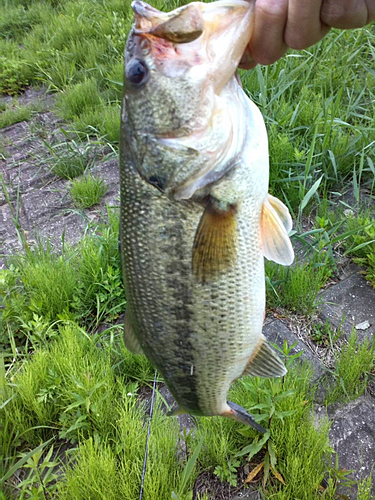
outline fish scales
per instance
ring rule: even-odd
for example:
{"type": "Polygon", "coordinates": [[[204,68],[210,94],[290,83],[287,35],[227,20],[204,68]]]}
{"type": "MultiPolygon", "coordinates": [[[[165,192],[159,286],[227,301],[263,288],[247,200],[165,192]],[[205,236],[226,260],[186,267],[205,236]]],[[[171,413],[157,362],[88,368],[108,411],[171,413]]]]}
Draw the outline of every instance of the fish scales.
{"type": "Polygon", "coordinates": [[[161,373],[179,406],[179,411],[200,415],[220,415],[233,418],[265,432],[244,409],[226,400],[231,383],[245,374],[264,376],[283,376],[286,371],[284,365],[268,345],[262,333],[265,305],[264,256],[283,264],[291,263],[293,255],[288,235],[291,225],[290,215],[283,203],[268,194],[268,153],[267,134],[261,114],[242,89],[235,71],[248,41],[252,20],[252,4],[241,0],[221,0],[211,4],[193,3],[169,13],[160,12],[139,0],[132,3],[136,21],[127,41],[120,149],[121,214],[121,255],[128,306],[125,325],[125,342],[129,349],[148,358],[161,373]]]}
{"type": "Polygon", "coordinates": [[[259,242],[260,227],[256,230],[248,223],[251,218],[260,220],[249,197],[238,218],[239,233],[237,265],[225,273],[214,284],[197,282],[192,274],[191,259],[194,236],[203,211],[201,205],[190,203],[174,203],[150,185],[142,180],[130,163],[124,162],[122,171],[121,216],[121,237],[123,244],[123,266],[125,274],[127,296],[131,310],[137,311],[137,323],[135,328],[143,340],[142,347],[149,358],[162,373],[173,395],[180,405],[197,414],[216,415],[222,412],[226,402],[226,394],[232,382],[241,375],[254,348],[252,330],[258,331],[262,324],[264,311],[264,290],[254,286],[257,282],[264,283],[263,266],[259,264],[263,257],[259,242]]]}

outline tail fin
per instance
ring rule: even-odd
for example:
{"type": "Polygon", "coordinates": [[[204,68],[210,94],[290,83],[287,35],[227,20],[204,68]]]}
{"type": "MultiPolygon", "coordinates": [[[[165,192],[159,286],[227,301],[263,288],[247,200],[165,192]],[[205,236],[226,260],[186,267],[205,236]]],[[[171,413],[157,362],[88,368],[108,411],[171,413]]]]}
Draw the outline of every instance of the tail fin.
{"type": "Polygon", "coordinates": [[[243,408],[237,404],[232,402],[228,401],[228,405],[231,409],[222,414],[222,415],[233,419],[250,426],[254,428],[263,434],[267,432],[262,426],[255,421],[254,417],[250,414],[243,408]]]}

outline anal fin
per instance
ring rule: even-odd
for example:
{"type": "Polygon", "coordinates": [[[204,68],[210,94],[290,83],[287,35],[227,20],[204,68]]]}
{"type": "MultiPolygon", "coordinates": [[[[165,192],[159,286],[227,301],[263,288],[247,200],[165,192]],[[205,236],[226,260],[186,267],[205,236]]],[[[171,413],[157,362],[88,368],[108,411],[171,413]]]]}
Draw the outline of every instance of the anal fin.
{"type": "Polygon", "coordinates": [[[131,324],[131,320],[129,310],[125,313],[124,336],[124,340],[126,348],[133,354],[138,355],[144,355],[141,345],[134,332],[133,328],[131,324]]]}
{"type": "Polygon", "coordinates": [[[284,376],[287,372],[286,367],[277,354],[263,337],[261,342],[250,359],[242,375],[249,375],[263,377],[267,378],[284,376]]]}
{"type": "Polygon", "coordinates": [[[195,236],[193,248],[192,263],[193,273],[198,280],[206,280],[221,273],[227,269],[236,261],[237,255],[237,230],[236,207],[232,205],[228,205],[224,207],[220,207],[219,202],[211,198],[208,203],[202,216],[195,236]]]}

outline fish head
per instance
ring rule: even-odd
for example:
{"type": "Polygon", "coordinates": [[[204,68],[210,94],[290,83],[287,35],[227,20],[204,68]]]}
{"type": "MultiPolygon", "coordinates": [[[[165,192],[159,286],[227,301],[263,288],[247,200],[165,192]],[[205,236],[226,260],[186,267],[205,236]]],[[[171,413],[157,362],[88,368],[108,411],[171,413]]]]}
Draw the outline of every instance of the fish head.
{"type": "Polygon", "coordinates": [[[162,12],[139,0],[135,0],[132,4],[134,15],[134,23],[127,42],[125,52],[124,105],[127,120],[131,123],[132,131],[143,136],[149,134],[162,138],[180,138],[205,129],[212,118],[215,98],[234,75],[251,36],[254,0],[221,0],[212,3],[194,2],[167,13],[162,12]]]}

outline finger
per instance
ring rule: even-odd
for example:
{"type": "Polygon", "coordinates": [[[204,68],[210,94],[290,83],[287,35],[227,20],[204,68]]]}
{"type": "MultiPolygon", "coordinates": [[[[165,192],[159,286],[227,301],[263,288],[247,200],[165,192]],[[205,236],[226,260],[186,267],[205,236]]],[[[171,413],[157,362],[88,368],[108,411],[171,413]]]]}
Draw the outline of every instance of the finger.
{"type": "Polygon", "coordinates": [[[322,22],[332,27],[343,29],[359,28],[368,24],[375,19],[375,0],[323,0],[321,10],[321,18],[322,22]]]}
{"type": "Polygon", "coordinates": [[[301,0],[289,0],[289,4],[288,17],[284,36],[286,44],[291,48],[300,50],[315,44],[327,34],[330,28],[321,22],[321,18],[320,13],[322,0],[312,0],[301,2],[301,0]]]}
{"type": "Polygon", "coordinates": [[[249,44],[246,48],[242,57],[239,64],[239,68],[249,70],[249,69],[253,69],[257,64],[252,57],[249,46],[249,44]]]}
{"type": "Polygon", "coordinates": [[[255,63],[266,64],[270,64],[278,60],[286,52],[287,47],[284,41],[284,30],[288,13],[288,0],[257,0],[254,9],[254,24],[253,33],[249,43],[249,49],[252,57],[255,63]]]}

